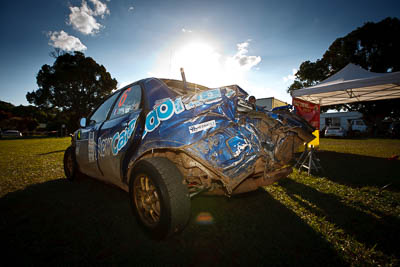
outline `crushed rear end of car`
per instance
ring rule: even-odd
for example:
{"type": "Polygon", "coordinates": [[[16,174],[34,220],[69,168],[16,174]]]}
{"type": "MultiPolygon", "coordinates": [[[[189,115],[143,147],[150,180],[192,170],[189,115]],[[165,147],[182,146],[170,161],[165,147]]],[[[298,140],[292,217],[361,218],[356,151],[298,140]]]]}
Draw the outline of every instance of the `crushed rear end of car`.
{"type": "Polygon", "coordinates": [[[147,115],[144,132],[140,148],[136,153],[137,158],[160,156],[167,157],[176,164],[182,173],[192,195],[202,192],[228,195],[256,190],[258,187],[268,185],[290,174],[292,170],[290,163],[298,147],[314,138],[312,134],[313,128],[301,118],[287,110],[280,110],[275,112],[255,111],[245,99],[248,94],[238,86],[234,85],[211,89],[191,84],[195,87],[188,91],[177,81],[155,79],[147,81],[154,86],[155,80],[162,88],[165,84],[169,88],[157,91],[169,90],[174,93],[164,93],[167,97],[150,102],[150,111],[147,115]]]}

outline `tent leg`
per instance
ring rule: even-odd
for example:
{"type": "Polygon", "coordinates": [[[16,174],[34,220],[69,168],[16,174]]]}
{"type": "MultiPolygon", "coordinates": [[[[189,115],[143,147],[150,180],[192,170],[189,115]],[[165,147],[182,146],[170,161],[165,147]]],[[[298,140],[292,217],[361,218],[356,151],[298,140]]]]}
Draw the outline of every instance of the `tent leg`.
{"type": "Polygon", "coordinates": [[[317,172],[324,169],[321,167],[320,161],[316,156],[314,147],[312,145],[309,151],[306,146],[305,150],[299,159],[295,166],[297,167],[300,172],[302,168],[307,169],[308,176],[309,175],[310,175],[313,168],[317,172]]]}

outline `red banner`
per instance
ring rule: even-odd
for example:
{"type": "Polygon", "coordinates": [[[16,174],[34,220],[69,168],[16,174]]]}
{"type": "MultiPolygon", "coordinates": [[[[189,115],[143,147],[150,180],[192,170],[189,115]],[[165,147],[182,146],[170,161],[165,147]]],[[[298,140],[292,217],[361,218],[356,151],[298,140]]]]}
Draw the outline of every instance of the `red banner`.
{"type": "Polygon", "coordinates": [[[296,113],[307,121],[314,127],[317,129],[321,128],[320,127],[320,105],[305,101],[300,99],[294,98],[293,97],[292,103],[293,105],[296,109],[296,113]]]}

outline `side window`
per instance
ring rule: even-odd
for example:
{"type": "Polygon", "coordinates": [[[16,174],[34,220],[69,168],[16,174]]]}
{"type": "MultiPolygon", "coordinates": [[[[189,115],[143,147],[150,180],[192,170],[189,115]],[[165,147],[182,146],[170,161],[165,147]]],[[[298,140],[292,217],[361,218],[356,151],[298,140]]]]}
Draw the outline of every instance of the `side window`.
{"type": "Polygon", "coordinates": [[[117,101],[111,114],[110,119],[112,119],[123,115],[134,111],[138,110],[140,106],[142,93],[141,94],[141,89],[140,85],[135,85],[131,87],[126,89],[121,95],[117,101]]]}
{"type": "Polygon", "coordinates": [[[117,93],[110,97],[104,102],[99,107],[95,112],[90,118],[89,123],[89,125],[93,125],[95,124],[106,120],[108,112],[109,112],[112,106],[119,94],[117,93]]]}

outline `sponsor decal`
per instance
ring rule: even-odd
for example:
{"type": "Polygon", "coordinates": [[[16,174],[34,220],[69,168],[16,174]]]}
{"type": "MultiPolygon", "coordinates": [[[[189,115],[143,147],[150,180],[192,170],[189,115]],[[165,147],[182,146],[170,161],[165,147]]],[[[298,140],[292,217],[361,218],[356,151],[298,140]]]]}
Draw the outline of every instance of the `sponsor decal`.
{"type": "Polygon", "coordinates": [[[104,138],[100,137],[98,140],[98,153],[100,157],[104,157],[111,154],[111,151],[112,137],[108,137],[104,138]]]}
{"type": "Polygon", "coordinates": [[[198,100],[207,103],[205,104],[212,103],[216,102],[220,100],[221,100],[221,92],[219,88],[215,89],[214,89],[202,92],[199,94],[198,95],[198,100]]]}
{"type": "Polygon", "coordinates": [[[226,97],[231,98],[234,94],[235,96],[235,91],[229,88],[225,88],[226,90],[226,94],[225,92],[226,97]]]}
{"type": "Polygon", "coordinates": [[[185,109],[185,108],[182,102],[181,97],[179,97],[175,99],[174,104],[175,114],[179,114],[183,112],[185,109]]]}
{"type": "Polygon", "coordinates": [[[95,144],[96,146],[94,139],[94,131],[90,131],[89,133],[88,146],[88,158],[89,162],[91,162],[95,161],[95,144]]]}
{"type": "Polygon", "coordinates": [[[112,153],[113,155],[117,155],[120,150],[127,144],[129,139],[132,135],[134,131],[138,115],[135,118],[130,121],[129,120],[128,126],[124,130],[120,132],[116,132],[113,137],[111,143],[111,147],[112,153]]]}
{"type": "Polygon", "coordinates": [[[202,105],[202,102],[198,101],[192,101],[187,104],[185,104],[186,111],[187,110],[189,110],[202,105]]]}
{"type": "Polygon", "coordinates": [[[216,126],[216,124],[215,120],[210,120],[212,121],[209,121],[202,123],[190,126],[189,129],[189,131],[191,134],[202,131],[212,128],[216,126]]]}
{"type": "Polygon", "coordinates": [[[163,99],[161,103],[157,103],[153,109],[147,114],[145,124],[145,129],[143,134],[142,139],[144,139],[148,132],[152,132],[160,125],[162,121],[166,121],[173,117],[174,114],[179,114],[186,110],[189,110],[201,105],[205,104],[209,104],[217,102],[221,100],[221,92],[219,88],[201,92],[193,97],[194,100],[184,105],[181,97],[176,98],[174,101],[169,98],[163,99]]]}

